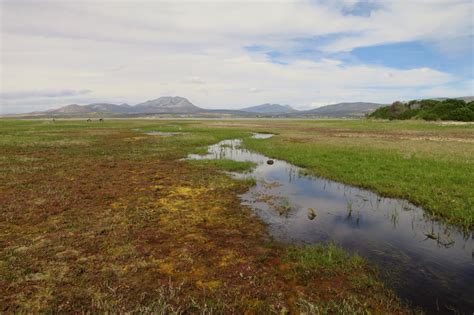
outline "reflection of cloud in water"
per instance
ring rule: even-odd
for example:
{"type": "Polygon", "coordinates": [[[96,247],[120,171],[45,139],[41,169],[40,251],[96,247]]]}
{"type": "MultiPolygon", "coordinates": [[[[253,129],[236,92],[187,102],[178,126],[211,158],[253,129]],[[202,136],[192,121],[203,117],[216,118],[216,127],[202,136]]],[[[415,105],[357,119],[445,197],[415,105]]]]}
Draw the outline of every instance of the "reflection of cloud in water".
{"type": "Polygon", "coordinates": [[[469,235],[464,235],[455,228],[431,220],[422,209],[402,200],[381,197],[372,192],[332,181],[308,175],[300,168],[283,161],[275,160],[273,165],[266,164],[268,157],[242,149],[240,140],[227,140],[209,147],[209,154],[201,156],[193,155],[188,158],[205,159],[215,159],[224,158],[239,161],[252,161],[258,165],[247,175],[235,174],[236,177],[253,177],[257,179],[257,185],[241,196],[243,203],[249,206],[266,222],[270,224],[269,229],[273,236],[280,241],[300,243],[335,242],[351,252],[358,252],[378,266],[387,281],[395,286],[400,295],[428,310],[435,310],[437,300],[440,305],[454,305],[462,311],[473,309],[474,283],[473,241],[469,235]],[[311,220],[308,216],[308,208],[314,209],[315,217],[311,220]],[[275,209],[283,204],[287,211],[283,213],[275,209]]]}

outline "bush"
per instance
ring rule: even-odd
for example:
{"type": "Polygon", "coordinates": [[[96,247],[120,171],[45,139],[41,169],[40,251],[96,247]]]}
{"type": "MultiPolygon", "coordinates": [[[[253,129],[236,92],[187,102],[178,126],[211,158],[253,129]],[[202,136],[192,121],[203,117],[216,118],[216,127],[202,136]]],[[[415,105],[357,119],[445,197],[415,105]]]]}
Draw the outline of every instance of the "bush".
{"type": "Polygon", "coordinates": [[[474,121],[474,111],[467,107],[463,107],[455,109],[451,112],[448,119],[450,120],[463,121],[474,121]]]}
{"type": "Polygon", "coordinates": [[[441,101],[427,99],[429,100],[414,100],[407,103],[395,102],[391,105],[379,108],[367,117],[381,119],[398,119],[402,120],[411,119],[422,119],[431,121],[438,120],[474,121],[474,101],[467,103],[462,100],[452,99],[448,99],[441,101]]]}

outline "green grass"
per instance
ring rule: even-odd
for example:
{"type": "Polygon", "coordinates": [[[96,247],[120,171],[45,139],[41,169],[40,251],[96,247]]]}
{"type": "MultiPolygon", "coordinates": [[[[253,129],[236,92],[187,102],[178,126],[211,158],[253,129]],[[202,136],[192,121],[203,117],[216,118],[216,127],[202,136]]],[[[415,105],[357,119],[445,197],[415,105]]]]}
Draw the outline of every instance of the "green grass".
{"type": "MultiPolygon", "coordinates": [[[[138,137],[145,137],[149,147],[135,146],[138,151],[123,151],[119,153],[137,157],[138,158],[146,153],[155,155],[159,158],[182,158],[191,153],[203,153],[207,151],[207,146],[225,139],[234,138],[240,138],[244,139],[251,136],[250,132],[233,129],[220,129],[218,133],[213,129],[204,126],[196,127],[192,122],[184,121],[180,122],[168,121],[124,120],[106,120],[102,123],[96,122],[87,122],[83,120],[58,120],[54,123],[48,120],[14,120],[2,119],[0,123],[0,146],[5,150],[21,148],[27,152],[31,151],[40,152],[56,148],[64,154],[74,155],[85,150],[93,154],[101,155],[105,153],[101,148],[101,142],[104,135],[120,132],[134,134],[138,137]],[[146,131],[182,132],[184,134],[168,137],[145,135],[146,131]]],[[[119,152],[119,147],[115,153],[119,152]]]]}
{"type": "Polygon", "coordinates": [[[266,140],[245,139],[244,145],[248,148],[274,158],[282,159],[306,169],[316,175],[375,191],[383,196],[406,199],[422,207],[435,217],[468,230],[474,228],[474,150],[474,125],[445,125],[433,123],[408,121],[380,122],[354,120],[356,121],[330,121],[262,122],[258,128],[276,133],[276,137],[266,140]]]}
{"type": "MultiPolygon", "coordinates": [[[[289,267],[289,272],[297,278],[303,283],[310,284],[312,278],[324,275],[319,281],[319,286],[323,285],[325,277],[339,278],[347,280],[339,282],[340,286],[348,287],[352,290],[369,291],[373,291],[376,295],[381,294],[385,296],[381,301],[389,308],[397,299],[387,288],[382,285],[376,274],[372,272],[365,259],[356,254],[349,254],[338,246],[330,243],[325,245],[318,244],[314,245],[292,246],[288,247],[283,260],[289,267]]],[[[297,303],[302,313],[309,314],[366,314],[370,313],[367,301],[354,295],[342,296],[336,303],[331,299],[320,300],[317,304],[301,297],[297,303]]]]}
{"type": "Polygon", "coordinates": [[[350,255],[339,247],[333,244],[329,244],[327,245],[317,245],[297,246],[293,246],[288,249],[287,254],[284,258],[285,261],[293,263],[293,269],[301,275],[306,276],[310,274],[321,272],[322,269],[332,272],[351,272],[367,265],[364,259],[357,255],[350,255]]]}
{"type": "Polygon", "coordinates": [[[449,222],[468,228],[473,227],[474,223],[474,182],[471,174],[474,174],[474,165],[459,161],[444,161],[425,157],[405,156],[397,152],[388,152],[378,149],[368,147],[364,148],[344,147],[321,143],[301,144],[289,143],[282,139],[277,139],[266,142],[259,142],[249,139],[245,144],[248,148],[261,152],[268,156],[285,160],[291,163],[308,169],[321,176],[375,191],[384,196],[391,196],[405,199],[422,206],[432,214],[442,218],[449,222]]]}
{"type": "MultiPolygon", "coordinates": [[[[96,156],[102,156],[107,153],[100,147],[102,134],[120,131],[134,134],[138,137],[146,137],[147,146],[131,146],[132,150],[122,150],[118,148],[114,154],[120,154],[132,159],[140,159],[145,154],[151,154],[157,158],[176,159],[185,157],[189,153],[207,153],[207,146],[225,139],[243,138],[246,147],[274,158],[279,158],[307,169],[311,173],[341,182],[372,190],[384,196],[402,198],[421,206],[434,216],[468,230],[474,228],[474,166],[474,124],[456,125],[417,121],[330,120],[268,120],[235,121],[195,120],[178,121],[138,120],[107,120],[102,123],[97,122],[87,123],[81,120],[58,120],[54,123],[47,120],[0,120],[0,145],[5,152],[0,158],[0,173],[10,164],[15,171],[33,169],[37,163],[25,160],[22,164],[13,163],[12,158],[21,160],[23,156],[12,156],[5,153],[20,146],[24,152],[47,152],[53,148],[67,156],[74,156],[85,150],[96,156]],[[250,139],[251,132],[268,132],[277,134],[274,138],[263,140],[250,139]],[[151,136],[143,135],[147,131],[183,132],[183,134],[170,137],[151,136]],[[68,132],[68,137],[64,138],[64,132],[68,132]]],[[[228,162],[200,162],[210,163],[219,168],[230,170],[248,167],[228,162]]]]}

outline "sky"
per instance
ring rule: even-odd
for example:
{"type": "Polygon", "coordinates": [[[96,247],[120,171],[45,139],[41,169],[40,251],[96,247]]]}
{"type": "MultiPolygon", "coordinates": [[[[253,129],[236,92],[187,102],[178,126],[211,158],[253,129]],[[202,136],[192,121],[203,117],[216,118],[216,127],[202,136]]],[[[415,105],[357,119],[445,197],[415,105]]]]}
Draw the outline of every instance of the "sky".
{"type": "Polygon", "coordinates": [[[184,96],[197,106],[208,108],[239,108],[266,103],[288,104],[298,109],[307,109],[339,102],[363,101],[389,103],[394,101],[433,97],[454,97],[474,95],[474,3],[470,0],[357,0],[251,1],[245,0],[221,1],[186,0],[162,1],[0,0],[0,114],[19,113],[43,110],[71,104],[85,104],[99,102],[135,104],[162,96],[184,96]]]}

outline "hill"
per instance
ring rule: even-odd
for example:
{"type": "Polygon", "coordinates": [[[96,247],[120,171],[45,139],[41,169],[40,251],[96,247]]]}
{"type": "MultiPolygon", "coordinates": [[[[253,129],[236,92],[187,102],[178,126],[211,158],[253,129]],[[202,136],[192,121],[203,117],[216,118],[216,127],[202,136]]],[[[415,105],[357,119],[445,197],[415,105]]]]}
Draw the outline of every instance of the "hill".
{"type": "MultiPolygon", "coordinates": [[[[431,104],[453,100],[451,99],[441,99],[419,100],[408,102],[408,104],[423,104],[423,115],[418,112],[406,112],[406,108],[398,106],[396,109],[386,110],[379,110],[375,115],[374,111],[388,106],[383,104],[366,102],[348,102],[329,105],[309,110],[299,111],[288,105],[272,104],[268,103],[236,110],[227,109],[206,109],[196,106],[187,99],[183,97],[175,96],[165,96],[134,105],[123,104],[97,103],[86,105],[71,104],[57,109],[18,115],[22,117],[39,117],[44,116],[67,117],[74,117],[104,115],[111,117],[138,117],[150,115],[156,115],[167,114],[174,115],[179,114],[200,117],[253,117],[257,116],[302,117],[302,118],[315,116],[320,117],[363,117],[374,112],[373,118],[397,119],[407,119],[399,117],[413,117],[429,119],[429,115],[425,117],[427,108],[431,104]]],[[[472,100],[474,97],[463,97],[454,100],[469,105],[463,100],[472,100]]],[[[431,119],[446,119],[435,116],[431,119]]],[[[412,107],[407,109],[413,110],[416,106],[412,107]]]]}
{"type": "Polygon", "coordinates": [[[259,114],[285,114],[299,112],[290,106],[288,105],[273,104],[268,103],[255,106],[254,106],[241,109],[241,111],[259,114]]]}
{"type": "Polygon", "coordinates": [[[204,109],[198,107],[193,104],[188,100],[186,98],[177,96],[173,97],[165,96],[167,97],[161,97],[157,99],[147,101],[136,105],[132,108],[132,112],[137,113],[195,113],[205,111],[204,109]]]}
{"type": "Polygon", "coordinates": [[[205,110],[196,106],[185,98],[177,96],[173,97],[168,96],[144,102],[133,106],[126,104],[119,105],[106,103],[97,103],[86,105],[71,104],[57,109],[34,113],[37,114],[62,115],[98,114],[144,114],[167,113],[178,113],[182,114],[204,112],[205,110]]]}
{"type": "Polygon", "coordinates": [[[300,112],[301,114],[308,115],[313,115],[335,117],[361,117],[372,112],[377,109],[384,105],[384,104],[364,102],[348,102],[344,103],[340,103],[329,105],[324,106],[314,109],[300,112]]]}
{"type": "Polygon", "coordinates": [[[127,104],[118,105],[114,104],[102,103],[96,103],[92,104],[86,105],[81,105],[73,104],[62,107],[58,109],[50,110],[46,111],[46,113],[55,114],[67,114],[88,113],[99,113],[97,112],[106,113],[126,113],[130,111],[131,106],[127,104]]]}

